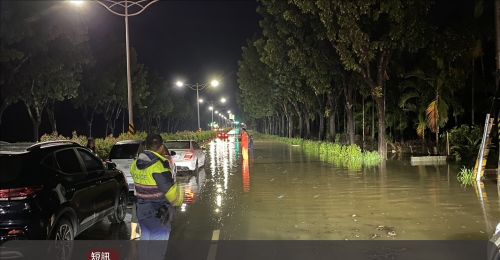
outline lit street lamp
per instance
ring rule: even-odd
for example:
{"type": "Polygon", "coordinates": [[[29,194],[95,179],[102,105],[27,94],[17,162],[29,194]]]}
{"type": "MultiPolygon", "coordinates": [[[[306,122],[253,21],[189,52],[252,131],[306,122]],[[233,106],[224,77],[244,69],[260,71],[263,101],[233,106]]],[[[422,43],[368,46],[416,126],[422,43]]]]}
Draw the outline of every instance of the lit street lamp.
{"type": "MultiPolygon", "coordinates": [[[[133,120],[133,100],[130,63],[129,33],[128,18],[134,16],[141,14],[145,9],[154,3],[160,0],[97,0],[95,1],[104,7],[113,14],[124,17],[125,27],[126,54],[127,78],[128,104],[129,133],[134,134],[135,132],[135,128],[133,120]]],[[[85,1],[81,0],[70,0],[69,2],[77,6],[81,6],[85,1]]]]}
{"type": "Polygon", "coordinates": [[[213,117],[214,113],[214,107],[212,106],[210,106],[209,109],[211,112],[211,125],[210,123],[211,129],[213,129],[214,121],[213,117]]]}
{"type": "MultiPolygon", "coordinates": [[[[212,115],[212,116],[211,120],[212,118],[210,125],[212,130],[213,130],[214,122],[213,114],[216,113],[214,114],[218,114],[220,113],[216,110],[215,109],[215,102],[212,100],[206,102],[211,105],[209,107],[208,109],[211,111],[212,115]]],[[[221,98],[220,103],[224,104],[226,100],[225,98],[221,98]],[[224,102],[221,101],[224,100],[224,102]]]]}
{"type": "Polygon", "coordinates": [[[178,81],[175,83],[177,87],[184,87],[184,86],[196,91],[197,108],[197,116],[198,130],[202,129],[201,128],[200,124],[200,120],[199,103],[203,103],[203,99],[200,99],[199,95],[199,91],[203,90],[209,86],[214,87],[216,87],[220,85],[219,81],[215,79],[213,79],[208,86],[208,84],[202,84],[198,83],[191,85],[190,84],[186,84],[182,81],[178,81]]]}

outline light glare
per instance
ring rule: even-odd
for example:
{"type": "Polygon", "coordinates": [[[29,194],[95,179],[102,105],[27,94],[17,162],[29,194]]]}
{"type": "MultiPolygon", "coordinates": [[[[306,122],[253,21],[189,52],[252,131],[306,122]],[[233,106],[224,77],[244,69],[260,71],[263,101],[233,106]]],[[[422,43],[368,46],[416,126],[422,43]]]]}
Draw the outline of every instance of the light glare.
{"type": "Polygon", "coordinates": [[[220,82],[217,80],[215,79],[211,81],[211,86],[213,87],[215,87],[219,86],[220,82]]]}
{"type": "Polygon", "coordinates": [[[83,5],[85,1],[83,0],[72,0],[68,1],[68,2],[76,6],[81,6],[83,5]]]}

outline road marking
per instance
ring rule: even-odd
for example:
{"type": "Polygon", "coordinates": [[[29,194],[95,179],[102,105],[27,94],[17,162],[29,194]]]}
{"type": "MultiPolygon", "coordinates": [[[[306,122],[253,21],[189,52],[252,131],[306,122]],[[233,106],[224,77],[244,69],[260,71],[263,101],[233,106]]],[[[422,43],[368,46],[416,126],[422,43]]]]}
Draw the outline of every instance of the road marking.
{"type": "Polygon", "coordinates": [[[214,230],[212,236],[212,241],[208,252],[207,259],[208,260],[214,260],[216,259],[217,247],[217,241],[219,240],[220,236],[220,230],[214,230]]]}
{"type": "Polygon", "coordinates": [[[211,241],[212,239],[212,241],[216,241],[219,240],[220,234],[220,230],[214,230],[213,233],[211,241]]]}

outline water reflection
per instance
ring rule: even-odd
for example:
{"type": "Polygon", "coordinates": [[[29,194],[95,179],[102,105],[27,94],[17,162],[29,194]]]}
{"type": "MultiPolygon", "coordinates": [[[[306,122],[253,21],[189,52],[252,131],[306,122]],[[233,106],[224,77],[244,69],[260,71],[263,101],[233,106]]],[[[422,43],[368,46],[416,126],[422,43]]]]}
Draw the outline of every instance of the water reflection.
{"type": "Polygon", "coordinates": [[[188,174],[177,176],[177,181],[184,191],[184,202],[180,209],[181,212],[185,212],[190,204],[194,204],[197,198],[202,191],[206,181],[206,175],[204,167],[199,169],[197,173],[193,174],[188,174]]]}
{"type": "Polygon", "coordinates": [[[219,216],[221,216],[229,188],[230,177],[234,168],[237,167],[240,156],[240,145],[237,139],[232,138],[227,141],[218,139],[211,142],[210,145],[210,152],[211,164],[210,166],[212,178],[214,185],[214,191],[213,200],[214,212],[219,216]]]}

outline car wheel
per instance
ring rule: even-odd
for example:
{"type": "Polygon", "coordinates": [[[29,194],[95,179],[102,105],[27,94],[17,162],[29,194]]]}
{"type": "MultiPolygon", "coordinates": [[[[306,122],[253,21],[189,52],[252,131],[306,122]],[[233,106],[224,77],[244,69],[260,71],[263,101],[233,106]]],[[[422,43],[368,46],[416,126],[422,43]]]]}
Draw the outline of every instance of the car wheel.
{"type": "Polygon", "coordinates": [[[66,219],[61,219],[56,225],[54,229],[53,238],[55,240],[74,240],[74,232],[72,224],[66,219]]]}
{"type": "Polygon", "coordinates": [[[116,207],[115,211],[110,215],[108,216],[108,220],[112,223],[122,223],[125,217],[127,208],[127,193],[122,191],[119,196],[116,207]]]}

